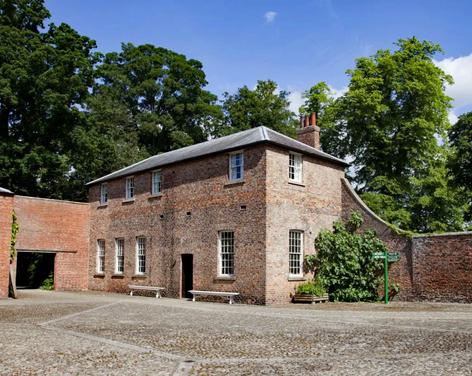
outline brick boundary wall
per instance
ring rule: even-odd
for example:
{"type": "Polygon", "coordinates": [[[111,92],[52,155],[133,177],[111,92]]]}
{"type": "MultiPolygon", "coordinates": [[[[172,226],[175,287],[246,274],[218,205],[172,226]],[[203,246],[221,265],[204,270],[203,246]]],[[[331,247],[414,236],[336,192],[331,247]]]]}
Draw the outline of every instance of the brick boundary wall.
{"type": "Polygon", "coordinates": [[[436,235],[417,235],[412,238],[412,254],[414,275],[413,284],[414,294],[417,299],[448,302],[452,301],[457,302],[472,303],[472,232],[464,232],[462,233],[448,233],[436,235]]]}
{"type": "Polygon", "coordinates": [[[9,279],[10,257],[9,249],[10,249],[13,204],[13,195],[8,193],[0,193],[0,298],[7,298],[8,296],[9,279]]]}
{"type": "Polygon", "coordinates": [[[400,261],[393,263],[390,268],[391,281],[400,284],[400,293],[396,296],[400,300],[415,300],[453,302],[472,302],[472,232],[465,232],[441,234],[430,234],[409,236],[398,231],[371,211],[354,191],[347,179],[343,178],[342,183],[343,218],[347,219],[352,211],[359,211],[364,217],[363,229],[370,228],[376,230],[377,234],[387,245],[391,252],[399,252],[401,256],[400,261]]]}
{"type": "Polygon", "coordinates": [[[56,290],[86,290],[88,277],[88,253],[90,217],[90,207],[88,203],[84,203],[22,196],[14,196],[14,208],[18,218],[19,230],[17,241],[17,251],[44,252],[52,252],[56,254],[54,268],[54,286],[56,290]]]}

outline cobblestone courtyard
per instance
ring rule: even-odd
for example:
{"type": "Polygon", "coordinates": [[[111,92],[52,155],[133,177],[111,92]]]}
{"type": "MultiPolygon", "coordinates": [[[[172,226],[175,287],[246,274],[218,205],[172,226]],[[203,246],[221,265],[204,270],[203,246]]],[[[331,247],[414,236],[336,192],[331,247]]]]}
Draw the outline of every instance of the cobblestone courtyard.
{"type": "Polygon", "coordinates": [[[63,293],[39,291],[22,291],[18,300],[0,300],[0,373],[7,375],[65,374],[70,375],[108,374],[113,375],[282,375],[301,374],[324,375],[441,375],[472,375],[472,305],[443,304],[393,303],[386,307],[380,304],[331,304],[308,306],[267,307],[210,303],[98,293],[63,293]]]}

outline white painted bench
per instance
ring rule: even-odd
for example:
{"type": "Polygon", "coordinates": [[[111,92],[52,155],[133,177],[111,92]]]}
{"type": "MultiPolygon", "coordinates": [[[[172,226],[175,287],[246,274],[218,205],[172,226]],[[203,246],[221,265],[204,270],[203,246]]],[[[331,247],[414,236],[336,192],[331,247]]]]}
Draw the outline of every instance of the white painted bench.
{"type": "Polygon", "coordinates": [[[187,291],[193,295],[192,301],[195,301],[197,296],[214,296],[225,297],[229,298],[229,304],[233,304],[234,300],[234,297],[239,295],[239,293],[235,292],[226,292],[210,291],[192,290],[187,291]]]}
{"type": "Polygon", "coordinates": [[[130,290],[130,296],[133,296],[133,292],[137,290],[150,291],[155,291],[156,295],[156,298],[161,298],[161,291],[165,290],[165,288],[161,287],[154,286],[134,285],[128,285],[128,287],[130,290]]]}

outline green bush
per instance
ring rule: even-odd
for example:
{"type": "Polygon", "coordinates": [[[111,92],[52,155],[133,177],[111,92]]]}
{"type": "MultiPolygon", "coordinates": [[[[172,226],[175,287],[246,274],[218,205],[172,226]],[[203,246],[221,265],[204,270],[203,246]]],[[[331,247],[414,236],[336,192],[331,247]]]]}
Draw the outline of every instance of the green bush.
{"type": "Polygon", "coordinates": [[[296,292],[299,294],[307,294],[314,295],[320,297],[326,294],[326,290],[323,285],[321,281],[317,278],[314,279],[303,283],[297,286],[297,288],[296,292]]]}
{"type": "Polygon", "coordinates": [[[358,301],[373,301],[378,300],[378,290],[382,268],[382,261],[373,259],[371,253],[387,251],[386,245],[376,236],[375,232],[368,230],[362,233],[358,231],[363,221],[362,215],[354,212],[348,222],[337,221],[333,225],[334,231],[322,230],[315,240],[316,255],[307,256],[306,263],[308,268],[316,271],[316,275],[327,290],[332,300],[349,302],[358,301]]]}
{"type": "Polygon", "coordinates": [[[45,280],[44,279],[40,287],[40,289],[47,290],[54,290],[54,281],[53,272],[52,274],[51,272],[45,280]]]}

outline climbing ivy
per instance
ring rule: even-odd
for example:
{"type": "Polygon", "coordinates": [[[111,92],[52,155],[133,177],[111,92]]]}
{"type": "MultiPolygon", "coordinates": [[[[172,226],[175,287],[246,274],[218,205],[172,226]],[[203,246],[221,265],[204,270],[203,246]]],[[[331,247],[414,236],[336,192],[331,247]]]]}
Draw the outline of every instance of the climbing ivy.
{"type": "Polygon", "coordinates": [[[378,299],[378,289],[382,267],[382,263],[372,258],[372,252],[386,252],[386,246],[371,229],[360,233],[359,229],[364,221],[360,213],[352,213],[350,218],[347,222],[339,221],[334,222],[332,231],[322,229],[315,241],[316,255],[306,256],[307,269],[316,270],[316,275],[327,289],[331,299],[337,301],[374,301],[378,299]]]}
{"type": "Polygon", "coordinates": [[[19,226],[16,214],[13,210],[12,215],[11,238],[10,249],[10,261],[14,260],[16,256],[16,243],[17,235],[19,231],[19,226]]]}

